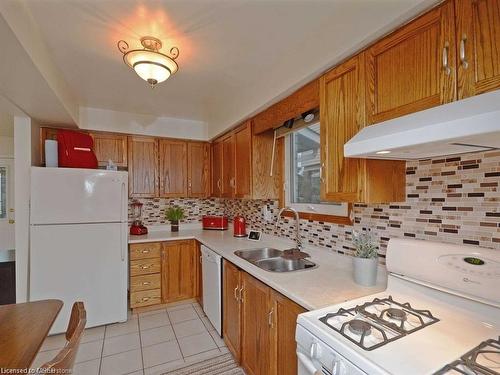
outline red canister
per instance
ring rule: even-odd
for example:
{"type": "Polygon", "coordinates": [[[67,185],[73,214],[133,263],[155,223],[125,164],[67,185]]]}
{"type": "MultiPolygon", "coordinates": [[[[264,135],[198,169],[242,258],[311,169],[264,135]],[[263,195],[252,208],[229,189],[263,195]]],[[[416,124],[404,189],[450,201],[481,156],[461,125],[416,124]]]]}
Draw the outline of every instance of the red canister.
{"type": "Polygon", "coordinates": [[[239,216],[235,216],[233,220],[233,224],[234,236],[237,237],[245,237],[247,236],[246,229],[246,222],[244,217],[239,216]]]}

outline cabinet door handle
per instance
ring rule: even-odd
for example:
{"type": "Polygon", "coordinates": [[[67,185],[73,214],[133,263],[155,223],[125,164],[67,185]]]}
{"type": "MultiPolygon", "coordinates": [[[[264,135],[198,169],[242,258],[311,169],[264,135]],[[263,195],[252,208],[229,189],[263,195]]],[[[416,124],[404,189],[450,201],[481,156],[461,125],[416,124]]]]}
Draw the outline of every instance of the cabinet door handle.
{"type": "Polygon", "coordinates": [[[237,301],[239,301],[237,293],[238,293],[238,286],[236,286],[234,290],[234,299],[237,301]]]}
{"type": "Polygon", "coordinates": [[[466,34],[463,34],[460,43],[460,52],[459,50],[460,59],[462,66],[465,69],[467,69],[469,65],[467,60],[466,57],[466,49],[465,51],[467,38],[466,34]]]}
{"type": "Polygon", "coordinates": [[[320,168],[320,182],[323,183],[324,183],[325,179],[324,178],[324,168],[325,164],[326,163],[322,162],[320,168]]]}
{"type": "Polygon", "coordinates": [[[242,286],[239,290],[239,301],[240,303],[243,302],[243,293],[244,289],[242,286]]]}
{"type": "Polygon", "coordinates": [[[150,282],[143,282],[143,284],[141,285],[147,286],[151,284],[150,282]]]}
{"type": "Polygon", "coordinates": [[[219,178],[217,181],[217,187],[219,190],[220,192],[221,190],[221,182],[219,178]]]}
{"type": "Polygon", "coordinates": [[[149,249],[144,249],[146,250],[142,250],[143,255],[144,254],[148,254],[150,251],[149,249]]]}
{"type": "Polygon", "coordinates": [[[449,53],[449,44],[450,43],[446,42],[444,48],[443,46],[442,59],[442,64],[446,75],[450,75],[451,71],[451,69],[449,66],[448,51],[449,53]]]}
{"type": "Polygon", "coordinates": [[[274,308],[271,308],[270,312],[268,314],[268,323],[269,327],[273,328],[273,318],[274,308]]]}
{"type": "Polygon", "coordinates": [[[146,269],[150,268],[150,265],[145,265],[141,266],[142,269],[146,269]]]}
{"type": "Polygon", "coordinates": [[[143,297],[142,300],[142,302],[145,302],[149,300],[151,298],[149,297],[143,297]]]}

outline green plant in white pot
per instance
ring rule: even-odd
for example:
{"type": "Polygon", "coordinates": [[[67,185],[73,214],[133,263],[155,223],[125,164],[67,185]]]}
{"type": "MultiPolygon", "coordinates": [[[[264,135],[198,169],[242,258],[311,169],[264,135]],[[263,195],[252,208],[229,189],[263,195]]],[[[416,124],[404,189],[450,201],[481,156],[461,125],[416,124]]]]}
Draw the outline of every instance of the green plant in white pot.
{"type": "Polygon", "coordinates": [[[171,231],[174,232],[178,232],[179,228],[179,221],[183,219],[184,217],[184,211],[181,207],[175,206],[173,206],[168,209],[165,214],[167,220],[169,220],[171,224],[171,231]]]}
{"type": "Polygon", "coordinates": [[[353,242],[355,249],[353,261],[354,277],[355,282],[364,286],[371,286],[375,285],[377,276],[378,261],[377,244],[374,236],[372,232],[368,230],[369,231],[353,231],[353,242]]]}

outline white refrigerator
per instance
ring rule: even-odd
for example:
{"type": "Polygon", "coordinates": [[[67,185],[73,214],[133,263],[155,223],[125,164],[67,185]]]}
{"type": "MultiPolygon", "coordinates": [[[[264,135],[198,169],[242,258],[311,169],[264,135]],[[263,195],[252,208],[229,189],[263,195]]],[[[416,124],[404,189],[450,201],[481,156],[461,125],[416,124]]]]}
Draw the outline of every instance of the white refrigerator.
{"type": "Polygon", "coordinates": [[[29,290],[29,301],[54,298],[62,300],[64,305],[50,332],[51,334],[65,332],[69,320],[72,304],[76,301],[83,301],[87,312],[87,328],[100,325],[127,320],[127,249],[128,227],[127,213],[128,187],[128,172],[63,168],[46,168],[32,167],[31,175],[30,229],[29,290]]]}

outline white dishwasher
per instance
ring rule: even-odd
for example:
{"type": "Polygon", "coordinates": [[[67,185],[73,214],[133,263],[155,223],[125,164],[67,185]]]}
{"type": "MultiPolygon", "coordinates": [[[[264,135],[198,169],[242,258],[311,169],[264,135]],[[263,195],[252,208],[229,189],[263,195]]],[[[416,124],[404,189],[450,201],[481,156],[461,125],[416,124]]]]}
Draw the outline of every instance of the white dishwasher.
{"type": "Polygon", "coordinates": [[[222,331],[221,290],[222,290],[221,283],[222,278],[221,265],[222,257],[207,247],[203,245],[201,246],[202,260],[203,299],[203,309],[211,323],[219,334],[222,335],[222,331]]]}

